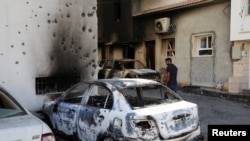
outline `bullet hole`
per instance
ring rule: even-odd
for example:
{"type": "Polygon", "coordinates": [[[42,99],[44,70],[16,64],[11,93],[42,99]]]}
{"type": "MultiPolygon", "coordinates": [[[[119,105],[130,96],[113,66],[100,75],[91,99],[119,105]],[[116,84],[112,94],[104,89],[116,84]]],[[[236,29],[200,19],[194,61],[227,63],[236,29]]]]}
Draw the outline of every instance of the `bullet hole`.
{"type": "Polygon", "coordinates": [[[85,17],[85,13],[84,12],[80,15],[83,17],[85,17]]]}
{"type": "Polygon", "coordinates": [[[35,17],[37,17],[37,14],[35,14],[35,17]]]}
{"type": "Polygon", "coordinates": [[[85,33],[86,28],[84,25],[82,28],[83,33],[84,31],[85,33]]]}
{"type": "Polygon", "coordinates": [[[75,51],[75,54],[79,53],[77,52],[79,51],[75,51]]]}
{"type": "Polygon", "coordinates": [[[54,61],[54,57],[52,56],[50,57],[51,61],[54,61]]]}
{"type": "Polygon", "coordinates": [[[88,17],[92,17],[93,15],[93,13],[88,13],[88,17]]]}
{"type": "Polygon", "coordinates": [[[37,27],[40,27],[40,25],[37,25],[37,27]]]}
{"type": "Polygon", "coordinates": [[[98,65],[94,64],[91,66],[95,69],[98,67],[96,66],[98,65]]]}
{"type": "Polygon", "coordinates": [[[50,13],[46,14],[49,16],[50,16],[50,13]]]}
{"type": "Polygon", "coordinates": [[[2,81],[3,84],[6,82],[2,81]]]}
{"type": "Polygon", "coordinates": [[[8,25],[5,26],[8,27],[8,25]]]}
{"type": "Polygon", "coordinates": [[[11,45],[11,48],[14,48],[14,45],[11,45]]]}
{"type": "Polygon", "coordinates": [[[81,60],[84,58],[80,57],[80,61],[81,60]]]}
{"type": "Polygon", "coordinates": [[[80,45],[78,49],[81,50],[82,48],[80,45]]]}
{"type": "Polygon", "coordinates": [[[22,42],[22,46],[26,45],[24,44],[26,43],[22,42]]]}
{"type": "Polygon", "coordinates": [[[53,33],[53,37],[56,37],[56,33],[53,33]]]}
{"type": "Polygon", "coordinates": [[[66,7],[69,7],[69,4],[65,4],[66,7]]]}
{"type": "Polygon", "coordinates": [[[91,33],[92,31],[92,29],[90,27],[88,31],[91,33]]]}
{"type": "Polygon", "coordinates": [[[19,32],[18,30],[18,34],[21,34],[20,30],[19,32]]]}
{"type": "Polygon", "coordinates": [[[5,54],[1,53],[1,57],[2,56],[5,54]]]}
{"type": "Polygon", "coordinates": [[[90,75],[94,76],[95,72],[91,72],[93,73],[90,75]]]}
{"type": "Polygon", "coordinates": [[[41,4],[39,7],[40,8],[42,8],[41,4]]]}
{"type": "Polygon", "coordinates": [[[93,10],[97,10],[96,9],[95,5],[94,7],[92,7],[93,10]]]}
{"type": "Polygon", "coordinates": [[[57,19],[54,19],[54,22],[57,23],[57,19]]]}
{"type": "Polygon", "coordinates": [[[68,18],[70,18],[70,13],[69,13],[65,16],[68,18]]]}
{"type": "Polygon", "coordinates": [[[28,0],[26,3],[27,4],[29,4],[28,0]]]}
{"type": "Polygon", "coordinates": [[[19,64],[19,61],[16,61],[15,64],[19,64]]]}
{"type": "Polygon", "coordinates": [[[62,45],[64,45],[64,42],[61,42],[62,45]]]}
{"type": "Polygon", "coordinates": [[[64,45],[63,50],[66,51],[66,47],[64,45]]]}
{"type": "Polygon", "coordinates": [[[26,55],[26,52],[22,52],[23,55],[26,55]]]}
{"type": "Polygon", "coordinates": [[[91,37],[94,39],[95,39],[95,36],[91,37]]]}
{"type": "Polygon", "coordinates": [[[88,57],[90,56],[89,53],[84,53],[86,54],[83,56],[88,57]]]}
{"type": "Polygon", "coordinates": [[[51,22],[51,20],[46,21],[50,24],[51,22]]]}
{"type": "Polygon", "coordinates": [[[28,27],[28,25],[25,25],[25,27],[28,27]]]}
{"type": "Polygon", "coordinates": [[[96,48],[95,50],[94,48],[93,53],[96,52],[96,48]]]}

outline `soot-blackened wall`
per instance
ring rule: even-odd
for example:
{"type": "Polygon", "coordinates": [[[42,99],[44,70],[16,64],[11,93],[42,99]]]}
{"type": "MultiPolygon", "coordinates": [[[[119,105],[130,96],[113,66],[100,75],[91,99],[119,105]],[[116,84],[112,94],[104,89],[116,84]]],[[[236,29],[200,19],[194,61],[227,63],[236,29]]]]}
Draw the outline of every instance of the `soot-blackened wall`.
{"type": "Polygon", "coordinates": [[[97,60],[97,5],[96,0],[17,0],[2,0],[0,3],[0,16],[1,20],[0,25],[0,63],[1,67],[0,78],[0,84],[13,94],[13,95],[30,110],[39,110],[47,98],[47,94],[41,95],[37,95],[36,90],[36,78],[44,77],[48,78],[62,76],[80,76],[81,80],[96,78],[97,60]]]}

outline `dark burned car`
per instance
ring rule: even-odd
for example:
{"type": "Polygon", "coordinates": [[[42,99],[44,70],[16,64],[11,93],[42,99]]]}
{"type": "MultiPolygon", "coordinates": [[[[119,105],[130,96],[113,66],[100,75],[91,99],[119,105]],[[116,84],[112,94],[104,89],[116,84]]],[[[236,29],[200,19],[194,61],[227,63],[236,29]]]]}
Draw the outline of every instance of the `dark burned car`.
{"type": "Polygon", "coordinates": [[[162,140],[171,141],[192,141],[201,139],[197,104],[193,103],[184,100],[178,95],[165,86],[158,82],[152,80],[142,79],[125,79],[103,79],[81,82],[70,88],[56,100],[45,103],[43,110],[48,117],[52,128],[54,129],[55,133],[62,133],[77,140],[86,141],[115,141],[119,140],[124,141],[158,141],[162,140]]]}
{"type": "Polygon", "coordinates": [[[157,81],[160,81],[160,73],[152,69],[146,68],[144,64],[138,60],[132,59],[104,59],[100,61],[99,65],[100,69],[98,73],[98,77],[99,79],[114,78],[140,78],[149,79],[157,81]]]}

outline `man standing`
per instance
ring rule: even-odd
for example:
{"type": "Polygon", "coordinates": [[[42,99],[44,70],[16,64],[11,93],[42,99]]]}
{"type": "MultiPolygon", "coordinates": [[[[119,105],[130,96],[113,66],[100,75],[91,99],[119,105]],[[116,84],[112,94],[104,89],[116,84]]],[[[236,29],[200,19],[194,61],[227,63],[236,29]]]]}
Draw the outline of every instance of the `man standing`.
{"type": "Polygon", "coordinates": [[[166,66],[167,64],[166,71],[166,78],[165,83],[169,88],[175,92],[177,91],[177,74],[178,68],[173,64],[172,63],[172,59],[170,58],[166,58],[165,60],[166,66]]]}

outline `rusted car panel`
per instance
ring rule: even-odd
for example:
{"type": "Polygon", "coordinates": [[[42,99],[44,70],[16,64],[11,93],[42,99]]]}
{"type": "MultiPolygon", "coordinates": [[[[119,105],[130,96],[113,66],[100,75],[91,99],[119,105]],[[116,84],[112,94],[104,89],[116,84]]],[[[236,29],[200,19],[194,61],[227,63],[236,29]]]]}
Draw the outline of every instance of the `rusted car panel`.
{"type": "Polygon", "coordinates": [[[144,64],[142,64],[139,60],[131,59],[104,59],[100,61],[99,65],[100,69],[98,73],[98,77],[99,79],[114,78],[140,78],[149,79],[157,81],[160,81],[160,76],[159,72],[149,68],[146,68],[144,64]]]}
{"type": "Polygon", "coordinates": [[[101,79],[99,80],[95,80],[82,82],[72,87],[60,97],[57,100],[45,103],[43,110],[50,120],[53,129],[68,136],[76,138],[83,141],[101,141],[105,139],[115,140],[147,141],[145,140],[156,141],[164,140],[169,141],[198,140],[200,136],[200,128],[197,104],[193,103],[184,100],[175,93],[160,83],[151,80],[143,79],[101,79]]]}

